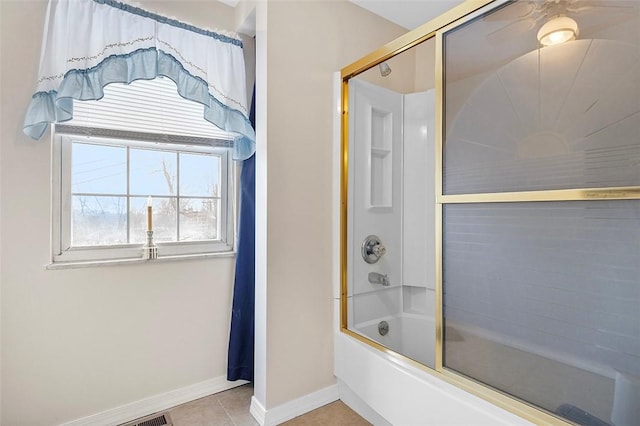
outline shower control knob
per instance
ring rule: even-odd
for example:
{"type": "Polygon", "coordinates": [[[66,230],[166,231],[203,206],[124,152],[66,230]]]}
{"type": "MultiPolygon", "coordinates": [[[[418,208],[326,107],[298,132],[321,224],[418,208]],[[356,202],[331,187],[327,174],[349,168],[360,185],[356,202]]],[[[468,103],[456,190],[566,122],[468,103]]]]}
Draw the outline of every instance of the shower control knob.
{"type": "Polygon", "coordinates": [[[375,254],[377,257],[381,257],[386,253],[386,249],[385,246],[381,244],[378,244],[374,246],[372,250],[374,255],[375,254]]]}
{"type": "Polygon", "coordinates": [[[386,247],[382,243],[379,237],[375,235],[370,235],[364,239],[361,249],[362,257],[366,263],[373,264],[377,262],[386,252],[386,247]]]}

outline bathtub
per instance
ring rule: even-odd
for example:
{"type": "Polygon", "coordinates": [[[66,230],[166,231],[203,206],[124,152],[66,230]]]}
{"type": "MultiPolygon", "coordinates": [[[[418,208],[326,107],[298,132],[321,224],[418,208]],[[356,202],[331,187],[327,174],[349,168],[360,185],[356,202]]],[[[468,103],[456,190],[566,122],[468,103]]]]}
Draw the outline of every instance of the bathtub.
{"type": "Polygon", "coordinates": [[[421,315],[405,314],[395,316],[382,318],[366,322],[355,326],[356,331],[366,337],[396,352],[403,354],[408,357],[425,365],[433,367],[435,364],[434,356],[435,352],[435,327],[434,320],[421,315]],[[388,324],[388,331],[386,335],[381,335],[378,329],[379,323],[385,320],[388,324]]]}
{"type": "MultiPolygon", "coordinates": [[[[376,426],[467,425],[508,426],[533,424],[441,379],[405,359],[377,349],[338,329],[334,337],[334,362],[339,398],[360,415],[376,426]]],[[[414,346],[404,333],[415,327],[423,330],[428,320],[412,318],[409,314],[386,319],[389,323],[389,334],[383,337],[378,334],[377,323],[360,324],[357,333],[368,337],[394,350],[391,346],[398,344],[405,350],[416,351],[411,357],[422,363],[421,357],[433,357],[434,350],[424,352],[427,342],[414,346]]],[[[339,313],[339,299],[335,299],[335,309],[339,313]]],[[[433,348],[433,343],[427,344],[433,348]]]]}
{"type": "Polygon", "coordinates": [[[425,366],[435,366],[435,328],[433,312],[418,314],[406,311],[416,307],[406,296],[411,294],[420,296],[431,295],[429,290],[419,292],[401,287],[390,288],[349,297],[349,305],[354,315],[350,328],[353,333],[367,338],[403,356],[380,350],[364,342],[349,332],[340,331],[340,297],[335,296],[335,315],[336,331],[334,343],[335,358],[334,363],[340,399],[374,425],[416,426],[433,424],[442,425],[531,425],[527,421],[440,379],[426,368],[409,360],[413,360],[425,366]],[[381,336],[377,327],[382,320],[388,322],[388,333],[381,336]]]}

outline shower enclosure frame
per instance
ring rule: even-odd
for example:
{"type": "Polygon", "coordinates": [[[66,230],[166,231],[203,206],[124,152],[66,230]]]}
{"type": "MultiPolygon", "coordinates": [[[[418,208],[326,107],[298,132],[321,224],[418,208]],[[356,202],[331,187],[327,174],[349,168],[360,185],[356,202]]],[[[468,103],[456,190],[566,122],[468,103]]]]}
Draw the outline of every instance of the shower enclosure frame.
{"type": "Polygon", "coordinates": [[[442,218],[444,205],[462,203],[497,203],[598,200],[640,200],[640,186],[624,187],[587,188],[451,195],[443,195],[443,186],[444,66],[444,34],[496,8],[512,3],[515,0],[468,0],[458,6],[380,48],[341,70],[340,191],[340,331],[353,338],[406,363],[490,402],[534,423],[566,425],[570,423],[544,410],[446,368],[443,364],[443,291],[442,269],[443,265],[443,223],[442,218]],[[430,368],[388,348],[348,328],[348,280],[347,265],[349,249],[348,244],[349,157],[349,80],[367,70],[432,38],[436,41],[435,97],[436,101],[435,127],[435,189],[436,193],[435,232],[436,247],[435,290],[435,325],[436,329],[435,348],[435,368],[430,368]]]}

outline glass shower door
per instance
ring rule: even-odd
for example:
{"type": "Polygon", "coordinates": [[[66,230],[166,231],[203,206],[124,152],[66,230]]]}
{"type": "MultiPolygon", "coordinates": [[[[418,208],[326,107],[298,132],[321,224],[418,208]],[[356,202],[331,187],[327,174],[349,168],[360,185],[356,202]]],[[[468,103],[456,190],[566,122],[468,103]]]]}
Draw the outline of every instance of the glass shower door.
{"type": "Polygon", "coordinates": [[[442,278],[444,330],[443,366],[580,425],[640,425],[640,78],[640,3],[619,1],[513,2],[472,19],[444,33],[444,130],[442,172],[442,278]],[[558,15],[571,18],[579,28],[566,43],[544,46],[543,27],[558,15]]]}

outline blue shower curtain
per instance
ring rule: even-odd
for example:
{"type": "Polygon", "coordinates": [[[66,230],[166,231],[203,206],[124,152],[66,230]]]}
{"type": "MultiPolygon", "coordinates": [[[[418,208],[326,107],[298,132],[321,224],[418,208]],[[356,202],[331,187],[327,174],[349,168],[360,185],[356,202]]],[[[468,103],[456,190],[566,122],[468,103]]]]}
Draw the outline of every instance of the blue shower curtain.
{"type": "MultiPolygon", "coordinates": [[[[230,335],[228,351],[227,381],[242,380],[253,381],[254,373],[254,339],[255,252],[255,154],[243,162],[240,181],[240,209],[238,241],[230,335]]],[[[250,115],[251,124],[255,129],[255,86],[254,84],[250,115]]]]}

